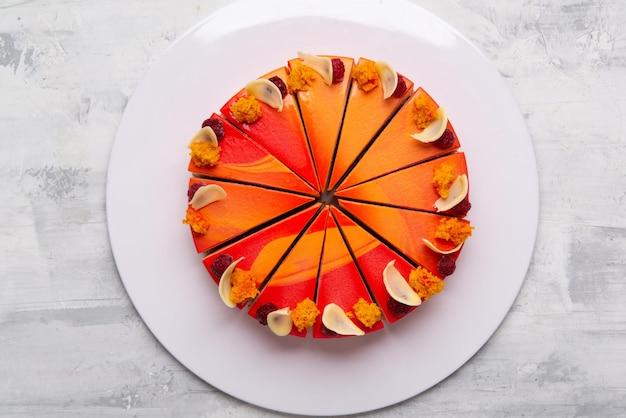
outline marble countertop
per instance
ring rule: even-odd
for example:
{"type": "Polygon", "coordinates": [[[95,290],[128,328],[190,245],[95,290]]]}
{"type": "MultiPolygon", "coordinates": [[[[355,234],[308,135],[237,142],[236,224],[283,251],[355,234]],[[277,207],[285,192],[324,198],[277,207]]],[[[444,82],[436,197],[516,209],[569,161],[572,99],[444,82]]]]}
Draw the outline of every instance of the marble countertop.
{"type": "MultiPolygon", "coordinates": [[[[105,193],[109,155],[124,109],[134,90],[153,63],[187,29],[230,1],[59,1],[47,2],[6,0],[0,4],[0,416],[142,416],[267,417],[280,414],[241,402],[204,383],[175,360],[149,332],[128,298],[114,262],[107,233],[105,193]]],[[[420,395],[393,406],[361,416],[501,417],[506,416],[603,417],[626,415],[626,178],[624,124],[626,101],[626,3],[618,0],[592,1],[559,1],[413,0],[457,28],[491,60],[516,99],[528,127],[536,154],[540,186],[540,219],[534,255],[519,296],[499,329],[478,353],[450,377],[420,395]]]]}

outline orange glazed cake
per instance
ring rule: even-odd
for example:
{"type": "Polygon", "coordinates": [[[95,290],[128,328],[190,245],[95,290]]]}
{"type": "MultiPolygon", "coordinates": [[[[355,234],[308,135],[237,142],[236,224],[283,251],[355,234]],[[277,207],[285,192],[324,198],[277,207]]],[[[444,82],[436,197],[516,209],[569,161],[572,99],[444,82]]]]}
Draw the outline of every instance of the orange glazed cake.
{"type": "Polygon", "coordinates": [[[188,144],[190,179],[187,188],[187,208],[183,221],[189,227],[195,247],[225,307],[242,310],[275,335],[333,339],[372,334],[409,315],[444,289],[446,278],[453,274],[466,241],[474,230],[466,216],[470,210],[468,166],[460,142],[444,108],[420,86],[382,60],[299,53],[283,65],[241,86],[218,112],[209,114],[188,144]]]}

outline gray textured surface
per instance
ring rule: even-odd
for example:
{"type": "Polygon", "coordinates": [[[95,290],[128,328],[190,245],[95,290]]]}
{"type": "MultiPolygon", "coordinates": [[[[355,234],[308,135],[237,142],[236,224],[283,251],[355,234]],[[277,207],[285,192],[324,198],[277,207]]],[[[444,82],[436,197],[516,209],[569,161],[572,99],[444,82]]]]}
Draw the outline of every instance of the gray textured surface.
{"type": "MultiPolygon", "coordinates": [[[[231,416],[238,417],[275,415],[222,394],[187,371],[161,347],[139,319],[120,282],[109,246],[105,214],[105,182],[110,149],[127,100],[152,63],[185,30],[228,1],[5,1],[0,2],[0,313],[0,416],[231,416]]],[[[448,21],[473,42],[495,65],[514,95],[525,118],[536,151],[541,189],[541,217],[534,257],[520,295],[499,330],[475,357],[450,377],[422,395],[368,416],[399,417],[420,415],[438,417],[483,416],[625,416],[626,410],[626,181],[624,123],[626,108],[626,3],[618,0],[595,1],[519,0],[500,2],[481,0],[417,0],[419,4],[448,21]]]]}

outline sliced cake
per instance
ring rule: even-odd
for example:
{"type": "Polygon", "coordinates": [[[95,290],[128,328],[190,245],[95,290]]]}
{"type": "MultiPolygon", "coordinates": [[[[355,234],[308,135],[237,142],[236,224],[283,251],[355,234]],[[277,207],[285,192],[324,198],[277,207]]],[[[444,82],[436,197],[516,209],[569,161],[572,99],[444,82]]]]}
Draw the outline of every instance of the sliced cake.
{"type": "Polygon", "coordinates": [[[315,293],[319,271],[320,259],[328,216],[328,208],[325,207],[296,243],[281,263],[250,308],[248,314],[263,324],[268,325],[273,332],[279,335],[285,335],[289,334],[304,337],[315,322],[319,312],[315,302],[315,293]]]}
{"type": "Polygon", "coordinates": [[[457,216],[466,214],[469,209],[467,171],[464,153],[457,152],[418,165],[412,166],[336,192],[335,197],[357,200],[388,206],[443,213],[452,211],[457,216]]]}
{"type": "Polygon", "coordinates": [[[383,62],[377,62],[364,58],[360,58],[352,73],[352,84],[342,126],[329,185],[331,190],[357,158],[361,152],[373,139],[413,91],[414,82],[399,74],[395,73],[396,87],[390,92],[385,89],[381,80],[385,80],[385,69],[391,68],[383,62]]]}
{"type": "Polygon", "coordinates": [[[297,95],[298,102],[313,155],[320,185],[324,189],[327,183],[327,179],[340,130],[351,80],[350,76],[353,64],[353,58],[329,56],[318,56],[300,53],[299,57],[289,61],[288,87],[297,95]]]}
{"type": "Polygon", "coordinates": [[[405,103],[385,127],[343,182],[338,186],[340,190],[371,179],[441,155],[456,149],[460,146],[456,133],[445,115],[445,109],[440,107],[426,92],[423,88],[419,88],[405,103]]]}
{"type": "Polygon", "coordinates": [[[188,170],[196,176],[235,181],[245,183],[257,184],[290,191],[313,195],[317,192],[279,160],[241,131],[220,116],[214,113],[211,117],[204,121],[201,128],[190,143],[190,159],[188,170]]]}
{"type": "Polygon", "coordinates": [[[320,189],[304,128],[295,97],[287,91],[286,85],[287,75],[287,67],[281,67],[251,82],[228,101],[221,109],[222,114],[236,126],[248,135],[316,189],[320,189]]]}
{"type": "Polygon", "coordinates": [[[184,223],[190,225],[193,240],[199,253],[207,251],[230,240],[250,232],[254,229],[306,205],[315,200],[311,197],[249,185],[207,179],[191,178],[189,182],[189,202],[184,223]]]}

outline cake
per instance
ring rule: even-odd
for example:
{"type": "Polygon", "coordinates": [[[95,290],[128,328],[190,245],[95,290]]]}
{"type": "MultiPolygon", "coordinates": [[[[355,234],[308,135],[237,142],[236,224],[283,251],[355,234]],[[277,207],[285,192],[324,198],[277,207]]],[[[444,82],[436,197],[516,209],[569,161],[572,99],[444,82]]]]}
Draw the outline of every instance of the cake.
{"type": "Polygon", "coordinates": [[[298,53],[297,57],[243,86],[215,113],[210,113],[189,143],[187,209],[183,223],[189,225],[192,240],[224,306],[239,309],[276,335],[332,339],[370,334],[386,328],[415,310],[443,290],[447,277],[453,274],[466,240],[472,235],[473,227],[466,217],[470,209],[468,168],[455,131],[443,107],[405,75],[399,74],[389,63],[365,58],[298,53]]]}

